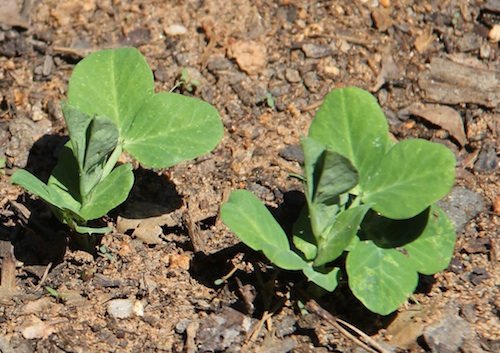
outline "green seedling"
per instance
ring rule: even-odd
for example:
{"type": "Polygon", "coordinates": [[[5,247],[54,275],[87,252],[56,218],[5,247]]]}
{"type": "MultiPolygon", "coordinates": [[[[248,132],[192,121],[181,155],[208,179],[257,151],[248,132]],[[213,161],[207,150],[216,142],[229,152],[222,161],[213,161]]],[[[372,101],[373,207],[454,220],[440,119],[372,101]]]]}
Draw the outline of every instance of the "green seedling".
{"type": "Polygon", "coordinates": [[[99,234],[109,232],[110,228],[95,228],[87,226],[88,221],[99,219],[126,200],[135,180],[130,162],[117,166],[118,159],[124,150],[143,165],[152,168],[165,168],[207,153],[217,145],[222,137],[223,127],[216,109],[207,103],[188,97],[168,92],[154,93],[153,74],[144,58],[136,48],[123,48],[115,50],[105,50],[91,54],[76,65],[69,82],[67,102],[63,104],[63,112],[70,138],[61,153],[58,163],[46,185],[26,170],[18,170],[11,176],[11,182],[20,185],[51,205],[57,217],[78,233],[99,234]]]}
{"type": "Polygon", "coordinates": [[[67,298],[67,295],[59,292],[51,287],[47,286],[45,286],[45,288],[49,293],[49,294],[55,298],[57,303],[59,303],[67,298]]]}
{"type": "Polygon", "coordinates": [[[453,227],[447,216],[435,203],[449,192],[454,183],[455,159],[453,153],[443,145],[419,139],[402,141],[396,144],[389,138],[387,120],[372,94],[357,88],[351,87],[332,91],[326,98],[313,120],[307,137],[302,138],[304,157],[304,186],[307,203],[294,226],[292,247],[284,231],[257,197],[245,190],[234,191],[221,210],[222,220],[242,241],[254,250],[261,251],[277,266],[286,270],[301,270],[312,282],[330,292],[337,288],[343,260],[346,273],[342,274],[354,295],[371,311],[384,315],[391,313],[413,294],[418,282],[418,273],[430,275],[446,268],[451,259],[456,238],[453,227]]]}
{"type": "Polygon", "coordinates": [[[266,102],[266,105],[270,108],[274,108],[275,106],[275,101],[271,93],[267,92],[264,96],[262,100],[266,102]]]}
{"type": "Polygon", "coordinates": [[[201,83],[199,80],[191,78],[186,68],[182,68],[181,70],[181,74],[180,79],[179,79],[171,90],[172,91],[173,91],[178,87],[182,87],[182,89],[187,91],[191,93],[195,91],[197,87],[199,87],[201,83]]]}

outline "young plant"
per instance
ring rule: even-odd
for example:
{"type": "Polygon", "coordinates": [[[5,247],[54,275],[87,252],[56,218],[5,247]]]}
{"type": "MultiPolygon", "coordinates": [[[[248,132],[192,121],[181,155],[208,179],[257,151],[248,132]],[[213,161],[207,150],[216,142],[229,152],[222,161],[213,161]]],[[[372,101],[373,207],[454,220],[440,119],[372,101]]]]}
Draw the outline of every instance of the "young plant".
{"type": "Polygon", "coordinates": [[[326,98],[311,124],[308,136],[302,139],[304,155],[304,186],[307,203],[294,226],[292,248],[284,231],[257,197],[245,190],[235,190],[221,210],[222,220],[242,241],[254,250],[261,251],[277,266],[286,270],[302,270],[309,280],[328,291],[332,291],[338,286],[343,259],[348,284],[354,295],[371,311],[385,316],[397,309],[415,290],[418,280],[418,273],[430,275],[446,268],[452,256],[456,238],[453,227],[447,216],[435,203],[449,192],[454,182],[455,160],[453,153],[443,145],[419,139],[402,141],[396,144],[390,139],[384,114],[371,94],[358,88],[349,87],[332,91],[326,98]]]}
{"type": "Polygon", "coordinates": [[[136,48],[123,48],[115,50],[104,50],[89,55],[76,65],[69,82],[67,101],[62,107],[70,139],[63,149],[47,185],[25,170],[18,170],[11,177],[11,182],[22,186],[51,205],[57,217],[78,233],[106,233],[109,228],[94,228],[86,226],[88,221],[98,219],[125,201],[133,185],[134,180],[132,165],[128,163],[117,166],[118,159],[124,150],[146,167],[165,168],[207,153],[218,144],[223,134],[223,126],[215,108],[204,102],[177,94],[164,92],[154,94],[153,74],[144,58],[136,48]]]}

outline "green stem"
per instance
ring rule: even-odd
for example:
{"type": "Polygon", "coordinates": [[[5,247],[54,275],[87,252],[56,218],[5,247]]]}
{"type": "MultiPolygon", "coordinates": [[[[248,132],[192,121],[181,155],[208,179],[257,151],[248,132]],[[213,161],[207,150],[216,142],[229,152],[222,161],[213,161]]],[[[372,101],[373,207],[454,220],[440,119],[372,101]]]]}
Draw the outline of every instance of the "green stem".
{"type": "Polygon", "coordinates": [[[101,180],[105,179],[111,172],[114,168],[116,166],[117,162],[123,151],[123,149],[121,143],[118,143],[116,147],[108,159],[104,167],[102,177],[101,175],[101,180]]]}

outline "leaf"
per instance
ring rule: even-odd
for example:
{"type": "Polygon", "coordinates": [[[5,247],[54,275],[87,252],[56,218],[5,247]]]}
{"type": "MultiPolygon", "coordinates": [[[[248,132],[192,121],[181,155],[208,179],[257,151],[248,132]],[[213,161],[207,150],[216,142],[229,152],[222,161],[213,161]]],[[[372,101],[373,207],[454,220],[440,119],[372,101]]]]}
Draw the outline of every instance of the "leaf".
{"type": "Polygon", "coordinates": [[[209,104],[193,98],[166,92],[162,92],[150,98],[138,113],[126,137],[124,148],[140,162],[149,167],[156,168],[164,168],[202,155],[212,150],[219,142],[223,135],[223,126],[216,109],[209,104]]]}
{"type": "Polygon", "coordinates": [[[56,191],[67,205],[70,205],[72,210],[77,214],[81,207],[82,199],[80,192],[79,181],[79,169],[77,161],[72,149],[72,145],[70,141],[65,144],[60,154],[58,162],[51,175],[48,181],[48,186],[56,191]]]}
{"type": "Polygon", "coordinates": [[[116,147],[118,140],[118,130],[115,124],[109,119],[104,117],[96,116],[92,118],[71,105],[63,105],[63,112],[68,128],[71,144],[71,148],[78,162],[79,178],[79,193],[84,200],[90,192],[101,179],[103,172],[103,167],[109,155],[116,147]]]}
{"type": "Polygon", "coordinates": [[[62,209],[68,206],[54,189],[44,183],[36,177],[30,173],[24,170],[18,170],[14,172],[10,178],[11,183],[16,184],[21,186],[33,194],[36,195],[43,200],[53,206],[62,209]]]}
{"type": "Polygon", "coordinates": [[[313,261],[317,254],[316,239],[312,231],[311,226],[307,204],[302,209],[300,213],[298,218],[293,227],[293,242],[296,248],[302,252],[304,256],[307,261],[313,261]]]}
{"type": "Polygon", "coordinates": [[[270,261],[280,268],[287,270],[300,270],[308,265],[298,254],[290,250],[289,242],[285,233],[281,227],[260,200],[250,192],[246,190],[238,190],[233,192],[226,203],[221,206],[221,217],[224,223],[248,246],[256,251],[262,251],[270,261]]]}
{"type": "Polygon", "coordinates": [[[445,146],[424,140],[417,139],[402,141],[392,147],[379,163],[375,163],[378,169],[376,174],[365,180],[365,184],[361,184],[363,192],[362,199],[364,203],[372,203],[375,211],[380,212],[383,216],[394,219],[405,219],[417,215],[430,205],[442,198],[450,191],[454,183],[455,171],[455,159],[453,153],[445,146]]]}
{"type": "Polygon", "coordinates": [[[87,143],[83,168],[85,172],[92,170],[96,166],[104,163],[109,155],[115,148],[118,142],[118,130],[115,124],[108,118],[100,116],[97,116],[93,118],[87,131],[87,143]]]}
{"type": "Polygon", "coordinates": [[[316,165],[320,157],[326,149],[325,145],[309,137],[301,137],[301,142],[304,155],[304,167],[305,181],[311,181],[306,183],[306,196],[311,202],[314,198],[314,189],[315,191],[314,174],[316,165]]]}
{"type": "Polygon", "coordinates": [[[433,205],[430,210],[430,216],[426,227],[423,233],[417,239],[403,247],[407,251],[415,269],[422,274],[431,275],[445,269],[449,264],[453,255],[456,236],[453,225],[448,217],[437,205],[433,205]]]}
{"type": "Polygon", "coordinates": [[[82,205],[80,212],[81,216],[86,220],[91,220],[99,218],[106,214],[111,210],[118,206],[126,200],[134,182],[134,177],[131,164],[127,163],[116,168],[104,179],[95,186],[88,198],[86,203],[82,205]]]}
{"type": "Polygon", "coordinates": [[[104,234],[110,232],[111,232],[112,229],[107,227],[102,227],[98,228],[82,226],[75,224],[74,227],[74,229],[77,233],[82,234],[104,234]]]}
{"type": "Polygon", "coordinates": [[[68,104],[63,104],[62,109],[70,137],[71,150],[72,150],[77,162],[77,166],[83,169],[83,167],[87,145],[87,130],[92,118],[78,109],[68,104]]]}
{"type": "Polygon", "coordinates": [[[337,203],[339,195],[345,193],[354,187],[358,182],[358,176],[357,172],[348,159],[339,154],[328,149],[326,149],[320,156],[314,171],[314,203],[321,203],[330,204],[332,200],[337,203]]]}
{"type": "Polygon", "coordinates": [[[370,310],[381,315],[387,315],[394,311],[412,294],[416,287],[418,282],[418,277],[417,273],[413,267],[412,261],[402,253],[394,249],[385,249],[377,247],[372,241],[360,241],[348,255],[346,261],[346,269],[348,276],[349,286],[355,296],[370,310]]]}
{"type": "Polygon", "coordinates": [[[68,90],[68,103],[76,107],[86,114],[92,117],[96,115],[110,118],[118,126],[121,140],[125,137],[137,113],[142,106],[154,93],[154,82],[153,75],[145,59],[136,48],[122,48],[114,50],[104,50],[90,54],[76,65],[70,78],[68,90]]]}
{"type": "Polygon", "coordinates": [[[338,258],[352,241],[352,239],[356,236],[359,227],[366,213],[370,209],[370,205],[360,205],[362,206],[353,207],[339,214],[335,222],[327,234],[322,237],[322,240],[318,247],[318,254],[314,261],[314,266],[319,267],[338,258]]]}
{"type": "Polygon", "coordinates": [[[328,291],[332,292],[336,288],[338,284],[339,268],[335,267],[330,269],[325,269],[325,272],[321,272],[317,269],[316,269],[311,266],[306,266],[303,271],[307,278],[319,286],[328,291]]]}
{"type": "Polygon", "coordinates": [[[378,167],[378,163],[383,157],[386,151],[393,143],[389,140],[388,127],[386,119],[380,107],[374,97],[368,92],[355,87],[349,87],[342,89],[336,89],[330,92],[322,104],[310,126],[309,133],[310,137],[341,154],[351,161],[359,174],[360,183],[365,183],[366,179],[370,178],[378,167]]]}

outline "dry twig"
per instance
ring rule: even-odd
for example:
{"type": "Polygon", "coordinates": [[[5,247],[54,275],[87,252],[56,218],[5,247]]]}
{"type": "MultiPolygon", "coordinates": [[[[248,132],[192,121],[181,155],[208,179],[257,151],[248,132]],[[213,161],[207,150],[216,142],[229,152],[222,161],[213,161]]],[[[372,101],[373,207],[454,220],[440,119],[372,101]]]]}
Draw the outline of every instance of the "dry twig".
{"type": "Polygon", "coordinates": [[[367,351],[371,353],[390,353],[382,347],[374,340],[365,333],[359,329],[352,325],[334,316],[324,309],[315,301],[311,299],[306,303],[305,309],[309,311],[314,313],[323,319],[327,321],[346,337],[350,339],[355,343],[367,351]],[[356,335],[352,334],[353,331],[356,335]]]}

